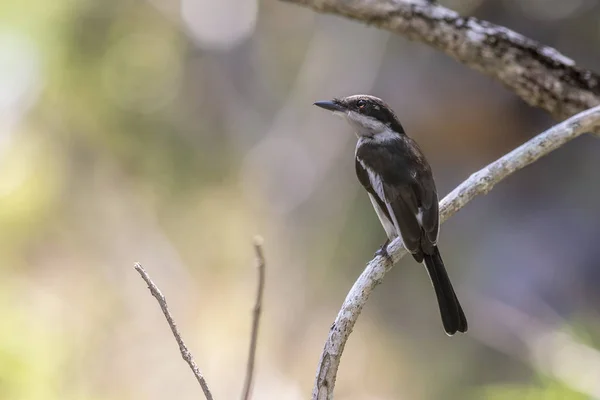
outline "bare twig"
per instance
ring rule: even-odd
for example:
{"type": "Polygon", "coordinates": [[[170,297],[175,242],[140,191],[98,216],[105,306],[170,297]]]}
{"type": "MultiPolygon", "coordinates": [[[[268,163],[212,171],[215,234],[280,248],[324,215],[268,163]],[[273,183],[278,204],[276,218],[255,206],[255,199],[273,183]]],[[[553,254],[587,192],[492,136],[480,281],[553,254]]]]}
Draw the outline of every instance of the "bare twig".
{"type": "Polygon", "coordinates": [[[186,346],[169,311],[165,297],[151,279],[140,263],[135,263],[134,268],[141,276],[147,284],[152,295],[156,298],[178,344],[182,358],[187,362],[199,383],[207,400],[213,400],[212,395],[204,378],[193,358],[191,353],[186,346]]]}
{"type": "Polygon", "coordinates": [[[546,46],[508,29],[473,17],[464,17],[449,9],[425,0],[355,0],[351,1],[333,0],[282,0],[306,6],[318,12],[335,14],[376,26],[434,47],[464,64],[498,80],[531,105],[544,109],[561,120],[600,104],[600,75],[576,66],[573,60],[566,57],[553,48],[546,46]]]}
{"type": "MultiPolygon", "coordinates": [[[[476,196],[487,193],[500,181],[582,134],[600,126],[600,105],[581,113],[549,129],[472,175],[443,199],[440,204],[441,221],[443,222],[463,207],[476,196]]],[[[344,347],[361,311],[373,290],[382,280],[392,265],[386,258],[379,256],[370,261],[349,292],[331,328],[318,366],[312,398],[318,400],[332,399],[337,372],[344,347]]],[[[396,239],[388,246],[388,252],[395,263],[406,254],[401,239],[396,239]]]]}
{"type": "Polygon", "coordinates": [[[242,400],[249,400],[251,392],[255,359],[260,318],[262,306],[262,302],[265,280],[265,260],[262,245],[264,240],[258,236],[254,240],[254,246],[256,255],[258,272],[258,280],[256,300],[253,312],[253,316],[249,349],[244,387],[242,394],[242,400]]]}

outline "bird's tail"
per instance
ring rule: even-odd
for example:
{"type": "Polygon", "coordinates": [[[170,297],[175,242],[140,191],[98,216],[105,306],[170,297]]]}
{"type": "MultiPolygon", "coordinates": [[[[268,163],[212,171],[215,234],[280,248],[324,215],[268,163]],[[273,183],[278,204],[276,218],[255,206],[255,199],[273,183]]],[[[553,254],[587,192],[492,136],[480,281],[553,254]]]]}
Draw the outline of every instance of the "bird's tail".
{"type": "Polygon", "coordinates": [[[455,293],[446,270],[437,246],[436,246],[432,255],[424,254],[424,262],[433,285],[436,295],[444,328],[447,334],[451,336],[457,332],[466,332],[468,328],[466,317],[455,293]]]}

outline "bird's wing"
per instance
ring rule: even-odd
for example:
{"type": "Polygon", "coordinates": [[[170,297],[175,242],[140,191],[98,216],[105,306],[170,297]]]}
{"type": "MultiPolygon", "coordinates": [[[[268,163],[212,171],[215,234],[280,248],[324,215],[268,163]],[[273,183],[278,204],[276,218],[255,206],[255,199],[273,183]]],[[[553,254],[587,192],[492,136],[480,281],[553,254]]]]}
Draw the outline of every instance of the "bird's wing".
{"type": "Polygon", "coordinates": [[[392,184],[384,183],[384,190],[385,202],[391,218],[401,235],[405,246],[412,254],[420,252],[421,246],[421,240],[423,235],[423,231],[417,216],[419,211],[416,195],[411,185],[399,184],[392,184]]]}
{"type": "MultiPolygon", "coordinates": [[[[406,136],[405,140],[401,142],[405,147],[403,167],[411,172],[407,178],[406,174],[399,176],[411,188],[404,188],[400,196],[413,212],[416,210],[417,220],[424,233],[421,238],[421,247],[424,252],[428,254],[433,254],[433,248],[437,243],[439,231],[439,209],[437,192],[431,168],[422,151],[414,140],[406,136]]],[[[402,189],[405,185],[399,185],[402,189]]]]}
{"type": "Polygon", "coordinates": [[[414,254],[423,251],[430,254],[437,241],[439,226],[439,215],[436,190],[431,170],[421,151],[413,140],[407,137],[402,141],[398,141],[393,148],[391,143],[385,146],[371,147],[368,153],[358,149],[356,165],[357,175],[360,181],[370,194],[374,195],[392,223],[400,233],[406,248],[414,254]]]}
{"type": "Polygon", "coordinates": [[[402,237],[405,247],[413,253],[418,252],[420,247],[422,232],[417,216],[418,208],[415,194],[411,191],[411,186],[404,175],[397,173],[402,166],[393,163],[394,158],[388,159],[388,163],[383,164],[375,163],[367,163],[357,156],[355,166],[358,179],[375,201],[389,222],[395,227],[395,231],[402,237]]]}
{"type": "Polygon", "coordinates": [[[385,203],[382,188],[382,183],[380,179],[376,176],[372,176],[365,167],[362,163],[360,159],[356,156],[355,167],[357,176],[359,181],[376,202],[386,218],[391,222],[392,222],[389,212],[385,203]]]}
{"type": "Polygon", "coordinates": [[[427,240],[433,245],[437,244],[439,232],[439,206],[437,193],[434,180],[430,170],[428,171],[423,171],[418,183],[415,188],[415,192],[417,196],[421,214],[421,225],[426,235],[427,240]]]}

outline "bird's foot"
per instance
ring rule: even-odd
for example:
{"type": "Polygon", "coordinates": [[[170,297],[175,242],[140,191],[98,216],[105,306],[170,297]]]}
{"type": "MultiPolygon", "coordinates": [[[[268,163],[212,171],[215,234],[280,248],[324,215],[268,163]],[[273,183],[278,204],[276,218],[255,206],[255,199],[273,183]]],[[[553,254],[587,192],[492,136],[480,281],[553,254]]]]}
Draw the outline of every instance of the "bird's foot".
{"type": "Polygon", "coordinates": [[[392,260],[391,257],[387,251],[387,246],[389,245],[390,241],[389,239],[375,252],[374,256],[380,256],[387,259],[391,261],[392,260]]]}

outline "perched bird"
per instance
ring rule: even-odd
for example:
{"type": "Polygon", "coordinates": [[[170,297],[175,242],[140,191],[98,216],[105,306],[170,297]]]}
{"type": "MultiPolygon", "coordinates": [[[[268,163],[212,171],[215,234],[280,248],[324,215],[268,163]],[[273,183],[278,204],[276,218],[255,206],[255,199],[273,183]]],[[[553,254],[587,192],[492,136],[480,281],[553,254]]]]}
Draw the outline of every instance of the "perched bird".
{"type": "Polygon", "coordinates": [[[439,209],[437,192],[430,165],[415,141],[407,136],[396,116],[389,106],[380,99],[369,95],[356,95],[329,101],[317,101],[314,105],[331,111],[344,117],[354,129],[358,139],[355,154],[355,166],[358,179],[367,191],[373,206],[387,235],[388,239],[377,253],[389,257],[386,249],[390,241],[400,236],[406,248],[417,262],[424,263],[435,291],[444,328],[448,335],[468,331],[467,320],[453,288],[441,257],[437,244],[439,232],[439,209]]]}

